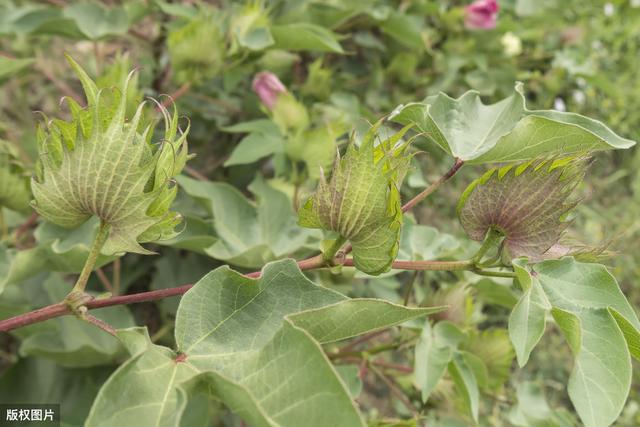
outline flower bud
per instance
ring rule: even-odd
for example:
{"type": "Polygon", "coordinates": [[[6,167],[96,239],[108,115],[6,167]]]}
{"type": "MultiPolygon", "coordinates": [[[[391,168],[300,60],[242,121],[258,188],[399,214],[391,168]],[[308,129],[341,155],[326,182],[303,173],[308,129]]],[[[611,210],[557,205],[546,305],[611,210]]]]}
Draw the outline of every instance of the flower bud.
{"type": "Polygon", "coordinates": [[[486,30],[495,28],[497,22],[497,18],[499,7],[497,0],[477,0],[465,8],[465,28],[473,30],[486,30]]]}
{"type": "Polygon", "coordinates": [[[565,221],[566,214],[578,203],[569,201],[569,196],[583,178],[587,160],[583,158],[568,158],[555,160],[533,161],[491,170],[471,184],[463,194],[458,204],[458,214],[462,225],[469,237],[481,242],[490,230],[494,230],[504,235],[503,254],[507,260],[522,256],[526,256],[536,260],[551,249],[558,242],[569,223],[565,221]]]}
{"type": "Polygon", "coordinates": [[[256,74],[253,81],[252,86],[253,90],[257,94],[261,101],[269,110],[273,109],[276,100],[281,93],[286,93],[287,89],[286,88],[276,75],[270,72],[263,71],[256,74]]]}
{"type": "Polygon", "coordinates": [[[375,146],[374,142],[379,139],[379,123],[369,130],[358,148],[351,142],[344,157],[337,160],[329,183],[322,175],[316,192],[303,206],[299,212],[299,224],[304,227],[319,228],[336,232],[345,239],[351,241],[355,268],[369,274],[376,275],[388,271],[399,247],[399,236],[402,220],[399,189],[411,158],[406,152],[409,142],[400,142],[409,126],[375,146]]]}
{"type": "Polygon", "coordinates": [[[151,138],[155,124],[142,115],[144,103],[139,105],[133,117],[127,120],[126,109],[130,78],[118,88],[100,90],[79,65],[70,58],[68,59],[83,84],[88,106],[83,109],[75,101],[68,99],[72,117],[70,122],[54,119],[38,132],[38,147],[40,159],[36,177],[31,181],[34,197],[33,207],[47,220],[65,228],[76,228],[94,215],[109,228],[109,235],[103,250],[104,255],[127,252],[150,253],[138,243],[166,239],[175,236],[175,226],[181,222],[181,215],[168,211],[178,191],[172,180],[182,169],[187,159],[186,131],[179,134],[177,110],[171,118],[165,108],[161,108],[165,125],[162,141],[152,145],[151,138]]]}

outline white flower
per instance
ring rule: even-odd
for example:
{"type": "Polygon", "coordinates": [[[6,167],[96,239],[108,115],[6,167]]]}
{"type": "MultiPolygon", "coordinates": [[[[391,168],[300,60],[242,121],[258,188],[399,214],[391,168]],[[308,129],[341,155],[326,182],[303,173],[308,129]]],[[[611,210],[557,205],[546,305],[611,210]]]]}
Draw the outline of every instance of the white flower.
{"type": "Polygon", "coordinates": [[[522,43],[520,38],[511,32],[507,32],[502,36],[501,40],[504,50],[505,55],[510,56],[516,56],[522,53],[522,43]]]}
{"type": "Polygon", "coordinates": [[[604,5],[604,9],[603,11],[605,16],[609,17],[613,15],[615,13],[615,9],[613,4],[611,3],[607,3],[604,5]]]}
{"type": "Polygon", "coordinates": [[[566,110],[566,106],[565,102],[562,98],[558,97],[554,100],[554,109],[561,112],[565,112],[566,110]]]}
{"type": "Polygon", "coordinates": [[[573,94],[573,98],[576,103],[581,105],[585,103],[586,99],[586,96],[584,92],[580,90],[574,90],[572,96],[573,94]]]}

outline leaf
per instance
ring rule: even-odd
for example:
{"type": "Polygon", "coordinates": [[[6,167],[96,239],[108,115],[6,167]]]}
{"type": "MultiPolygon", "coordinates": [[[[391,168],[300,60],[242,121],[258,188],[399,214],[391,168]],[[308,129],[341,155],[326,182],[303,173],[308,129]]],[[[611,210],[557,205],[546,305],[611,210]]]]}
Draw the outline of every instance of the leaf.
{"type": "Polygon", "coordinates": [[[12,249],[8,249],[4,243],[0,243],[0,293],[1,295],[7,285],[14,283],[18,283],[41,272],[46,270],[46,258],[43,254],[43,249],[37,246],[30,249],[19,251],[12,249]]]}
{"type": "Polygon", "coordinates": [[[522,84],[518,82],[511,96],[491,105],[483,105],[478,91],[468,91],[456,100],[443,93],[426,98],[423,102],[398,106],[389,119],[402,124],[413,124],[430,141],[436,144],[451,155],[470,163],[514,162],[529,160],[552,154],[563,156],[601,150],[628,148],[636,143],[618,136],[601,122],[576,114],[545,110],[528,110],[525,105],[524,90],[522,84]]]}
{"type": "Polygon", "coordinates": [[[408,143],[400,141],[408,127],[384,140],[374,147],[374,142],[378,138],[380,122],[367,131],[359,148],[351,142],[344,157],[337,160],[329,183],[322,177],[314,195],[308,199],[299,212],[299,224],[304,227],[317,228],[334,231],[352,243],[355,268],[368,274],[375,275],[388,271],[398,251],[402,214],[400,203],[399,187],[411,157],[405,153],[408,143]]]}
{"type": "Polygon", "coordinates": [[[115,372],[104,384],[96,398],[84,426],[111,426],[118,427],[134,424],[142,426],[177,426],[186,405],[186,393],[175,385],[194,376],[195,372],[186,365],[175,361],[175,353],[167,348],[152,344],[145,331],[141,333],[140,328],[118,331],[119,336],[132,348],[133,357],[118,368],[115,372]],[[139,334],[142,339],[128,335],[139,334]]]}
{"type": "MultiPolygon", "coordinates": [[[[67,273],[79,273],[82,269],[89,253],[93,238],[96,234],[99,224],[98,218],[92,218],[73,230],[68,230],[49,222],[44,221],[38,225],[34,234],[40,250],[41,262],[46,262],[46,267],[50,270],[67,273]]],[[[100,267],[114,260],[117,257],[100,255],[96,263],[96,267],[100,267]]]]}
{"type": "Polygon", "coordinates": [[[454,382],[465,403],[466,408],[476,423],[478,422],[479,404],[479,392],[477,380],[470,366],[461,353],[456,353],[448,366],[448,371],[454,382]]]}
{"type": "Polygon", "coordinates": [[[314,339],[322,344],[338,341],[357,336],[369,331],[374,331],[402,323],[406,321],[445,310],[447,307],[432,307],[410,308],[382,300],[370,299],[353,299],[320,308],[289,316],[290,320],[297,326],[307,331],[314,339]]]}
{"type": "MultiPolygon", "coordinates": [[[[29,211],[29,203],[31,196],[29,188],[29,183],[28,176],[19,161],[17,154],[10,144],[0,138],[0,210],[3,206],[12,210],[23,213],[29,211]]],[[[0,55],[0,68],[2,65],[2,58],[0,55]]]]}
{"type": "Polygon", "coordinates": [[[95,402],[87,426],[128,424],[134,419],[139,426],[172,425],[179,422],[185,400],[191,391],[203,386],[251,426],[296,426],[322,427],[330,425],[365,426],[349,392],[357,395],[358,383],[351,384],[358,374],[341,372],[350,378],[348,388],[341,376],[330,363],[316,338],[328,342],[386,327],[433,312],[437,308],[408,308],[373,299],[352,300],[332,290],[315,285],[306,278],[292,259],[266,264],[259,279],[250,279],[224,266],[208,274],[183,296],[178,310],[175,329],[177,352],[150,343],[148,336],[138,329],[120,330],[119,335],[132,356],[106,383],[95,402]]]}
{"type": "Polygon", "coordinates": [[[285,142],[281,136],[275,136],[271,134],[267,134],[251,133],[242,139],[234,149],[230,156],[224,163],[225,167],[244,164],[249,164],[268,156],[283,151],[285,142]]]}
{"type": "Polygon", "coordinates": [[[545,317],[550,308],[550,306],[542,290],[538,281],[534,280],[532,285],[522,296],[516,304],[509,318],[509,335],[515,350],[519,366],[523,367],[527,362],[531,352],[539,342],[545,330],[546,321],[545,317]]]}
{"type": "Polygon", "coordinates": [[[574,353],[575,359],[574,367],[569,379],[568,392],[575,409],[586,427],[606,426],[611,424],[616,420],[623,408],[631,386],[631,364],[630,355],[623,335],[615,320],[606,309],[584,309],[577,315],[555,308],[551,311],[556,322],[564,334],[574,353]]]}
{"type": "MultiPolygon", "coordinates": [[[[92,325],[75,317],[65,316],[44,322],[48,329],[30,335],[22,341],[19,353],[23,356],[36,356],[49,359],[65,367],[87,367],[114,364],[122,352],[122,347],[117,339],[92,325]]],[[[94,313],[96,317],[116,328],[120,328],[133,326],[134,322],[129,310],[123,306],[105,308],[94,313]]],[[[51,275],[44,283],[44,289],[48,293],[50,302],[54,303],[63,300],[70,287],[59,275],[51,275]]]]}
{"type": "Polygon", "coordinates": [[[520,311],[513,314],[510,320],[510,334],[521,364],[525,363],[529,353],[536,343],[544,323],[543,311],[551,310],[554,319],[562,331],[574,355],[575,360],[568,387],[569,394],[578,414],[586,426],[605,426],[613,423],[622,410],[630,389],[631,371],[630,349],[637,355],[638,339],[640,322],[619,288],[617,283],[604,266],[597,264],[580,263],[569,257],[558,260],[550,260],[534,265],[531,275],[524,267],[524,262],[518,261],[513,265],[526,294],[530,295],[529,316],[527,318],[523,299],[520,311]],[[545,295],[536,296],[539,288],[545,295]],[[533,304],[538,297],[538,305],[533,304]]]}
{"type": "Polygon", "coordinates": [[[453,255],[460,247],[460,242],[452,235],[444,233],[433,227],[415,223],[414,219],[408,218],[404,221],[401,233],[400,244],[398,255],[398,259],[409,260],[435,260],[444,258],[453,255]]]}
{"type": "Polygon", "coordinates": [[[342,53],[344,52],[334,33],[323,27],[309,23],[302,22],[283,25],[275,25],[270,28],[274,43],[273,48],[294,51],[312,51],[342,53]]]}
{"type": "Polygon", "coordinates": [[[129,28],[129,19],[126,10],[121,7],[115,7],[107,8],[97,3],[77,3],[66,6],[63,12],[63,16],[73,20],[81,32],[87,37],[92,40],[96,40],[113,35],[122,35],[126,34],[129,28]]]}
{"type": "Polygon", "coordinates": [[[455,326],[448,322],[439,322],[432,328],[430,322],[426,321],[418,341],[415,348],[415,359],[414,380],[417,388],[421,391],[422,401],[426,402],[445,372],[449,363],[452,359],[454,351],[457,346],[457,342],[445,339],[447,332],[454,331],[454,336],[458,336],[462,339],[462,332],[455,326]]]}
{"type": "Polygon", "coordinates": [[[509,421],[516,426],[529,427],[570,427],[576,424],[574,420],[566,420],[566,416],[560,411],[554,411],[549,406],[541,388],[537,384],[530,382],[523,382],[517,385],[517,406],[512,409],[509,415],[509,421]]]}
{"type": "Polygon", "coordinates": [[[492,169],[469,185],[458,202],[457,210],[460,221],[467,234],[474,240],[482,241],[490,230],[496,230],[504,237],[502,254],[508,259],[524,256],[537,260],[545,257],[550,249],[558,242],[569,223],[565,219],[567,213],[577,204],[569,199],[570,195],[583,178],[586,160],[569,158],[551,161],[531,162],[492,169]]]}
{"type": "Polygon", "coordinates": [[[168,210],[177,190],[170,179],[179,173],[187,160],[186,131],[178,137],[177,110],[171,118],[166,110],[162,110],[165,127],[163,142],[156,150],[150,142],[151,133],[154,123],[147,123],[142,114],[144,104],[140,104],[133,118],[126,120],[127,83],[118,89],[100,90],[76,62],[68,58],[84,88],[88,103],[87,109],[82,109],[74,100],[68,100],[73,118],[70,122],[55,120],[48,122],[46,131],[39,132],[39,151],[41,162],[37,176],[31,181],[35,200],[32,206],[46,219],[64,228],[76,228],[95,215],[109,227],[109,235],[102,252],[108,254],[127,252],[148,253],[139,243],[170,238],[176,234],[174,229],[181,220],[180,216],[168,210]]]}
{"type": "Polygon", "coordinates": [[[3,82],[10,77],[15,74],[21,71],[32,64],[34,60],[30,58],[16,59],[3,56],[0,56],[0,82],[3,82]]]}
{"type": "Polygon", "coordinates": [[[269,186],[258,176],[249,188],[258,198],[257,207],[249,201],[236,189],[225,183],[200,182],[180,175],[177,179],[187,194],[201,201],[213,216],[215,230],[219,238],[211,247],[203,250],[210,256],[240,266],[250,268],[258,268],[267,262],[293,253],[304,246],[314,232],[299,229],[295,224],[295,217],[291,203],[285,194],[269,186]]]}
{"type": "Polygon", "coordinates": [[[425,44],[423,41],[421,33],[423,20],[420,16],[410,15],[399,12],[391,11],[386,19],[379,23],[381,31],[390,36],[398,42],[405,46],[415,50],[424,49],[425,44]]]}

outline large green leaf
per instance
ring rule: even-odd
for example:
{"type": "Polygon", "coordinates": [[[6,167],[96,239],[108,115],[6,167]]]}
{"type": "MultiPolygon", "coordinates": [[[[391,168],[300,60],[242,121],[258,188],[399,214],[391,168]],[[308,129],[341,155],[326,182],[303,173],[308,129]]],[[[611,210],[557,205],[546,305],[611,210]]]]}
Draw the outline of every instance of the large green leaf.
{"type": "Polygon", "coordinates": [[[106,8],[98,3],[75,3],[65,8],[62,15],[73,20],[79,29],[88,39],[95,40],[112,35],[122,35],[126,34],[129,28],[129,19],[126,10],[121,7],[106,8]]]}
{"type": "Polygon", "coordinates": [[[201,182],[182,176],[177,178],[186,193],[202,202],[213,216],[215,230],[219,237],[218,241],[203,251],[210,256],[242,267],[258,268],[268,262],[293,253],[306,245],[308,240],[319,233],[296,227],[295,216],[291,203],[285,194],[269,186],[259,177],[251,184],[250,189],[258,199],[257,206],[248,200],[235,188],[225,183],[201,182]]]}
{"type": "Polygon", "coordinates": [[[586,426],[607,426],[614,422],[622,410],[629,392],[631,380],[631,354],[637,356],[640,323],[634,311],[620,290],[616,281],[603,265],[576,262],[573,258],[568,257],[558,260],[546,261],[535,265],[530,276],[522,262],[516,263],[515,268],[525,292],[510,319],[510,335],[521,364],[525,363],[531,350],[535,346],[544,327],[544,317],[549,310],[563,333],[574,354],[575,362],[569,381],[568,392],[578,414],[586,426]]]}
{"type": "Polygon", "coordinates": [[[334,33],[322,27],[308,23],[301,22],[283,25],[276,25],[271,27],[271,34],[275,42],[273,48],[296,51],[303,50],[326,52],[343,53],[344,52],[334,33]]]}
{"type": "Polygon", "coordinates": [[[132,354],[132,358],[119,367],[116,371],[104,384],[96,398],[84,426],[109,426],[120,427],[126,425],[153,426],[178,426],[187,400],[184,390],[176,385],[192,377],[196,374],[187,364],[175,362],[175,353],[168,348],[155,345],[151,342],[147,334],[137,328],[119,331],[119,336],[132,354]]]}
{"type": "Polygon", "coordinates": [[[391,120],[404,124],[413,124],[429,140],[438,145],[448,153],[469,163],[514,162],[547,156],[551,153],[565,155],[633,146],[636,142],[620,137],[601,122],[577,114],[545,110],[530,110],[526,109],[523,86],[518,82],[512,95],[494,104],[487,105],[483,104],[477,91],[469,91],[456,100],[444,94],[428,97],[422,102],[400,106],[391,116],[391,120]]]}
{"type": "Polygon", "coordinates": [[[121,425],[133,422],[142,426],[174,425],[178,422],[189,392],[197,384],[207,386],[216,397],[252,426],[326,426],[330,425],[363,426],[364,422],[355,406],[346,384],[328,360],[319,342],[331,342],[392,325],[434,312],[439,308],[408,308],[373,299],[352,300],[334,291],[315,285],[306,278],[291,259],[269,264],[264,268],[260,279],[250,279],[223,266],[204,277],[183,297],[178,310],[175,333],[178,352],[151,344],[146,336],[134,330],[124,330],[119,333],[133,357],[120,368],[105,384],[94,405],[87,425],[121,425]]]}
{"type": "Polygon", "coordinates": [[[454,382],[465,403],[466,408],[476,423],[478,422],[479,410],[479,389],[478,382],[470,364],[462,353],[456,353],[448,366],[448,371],[454,382]]]}

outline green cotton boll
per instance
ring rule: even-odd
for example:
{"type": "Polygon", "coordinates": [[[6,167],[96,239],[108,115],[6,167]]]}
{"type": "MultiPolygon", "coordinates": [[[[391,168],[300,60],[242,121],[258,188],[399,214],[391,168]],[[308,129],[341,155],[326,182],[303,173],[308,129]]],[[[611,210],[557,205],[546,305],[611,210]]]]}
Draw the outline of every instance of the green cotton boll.
{"type": "Polygon", "coordinates": [[[334,133],[329,126],[321,126],[313,129],[308,130],[297,136],[289,138],[286,140],[285,150],[288,157],[296,161],[303,161],[311,178],[316,179],[320,178],[320,170],[330,167],[334,159],[336,150],[336,138],[334,133]]]}
{"type": "Polygon", "coordinates": [[[23,168],[19,162],[15,151],[7,141],[0,140],[0,208],[4,207],[19,212],[24,212],[29,210],[29,202],[31,198],[31,193],[29,187],[29,179],[23,168]]]}
{"type": "Polygon", "coordinates": [[[144,118],[143,111],[146,103],[140,103],[131,119],[126,116],[127,101],[132,79],[128,79],[118,88],[100,89],[78,64],[68,57],[70,63],[83,85],[88,105],[84,109],[69,99],[72,121],[52,120],[38,131],[39,159],[38,173],[31,183],[35,200],[31,203],[37,212],[49,221],[65,228],[76,228],[94,215],[109,227],[109,235],[102,253],[113,254],[126,252],[149,253],[139,243],[169,239],[176,235],[175,228],[181,221],[181,216],[168,210],[178,191],[172,180],[179,174],[188,158],[186,137],[189,129],[181,132],[178,127],[178,117],[176,109],[171,117],[163,107],[164,134],[160,142],[151,144],[151,134],[156,122],[144,118]]]}
{"type": "Polygon", "coordinates": [[[294,134],[299,133],[306,129],[309,125],[309,117],[307,109],[303,104],[296,100],[294,96],[287,92],[279,94],[272,108],[273,119],[283,133],[288,134],[294,134]]]}
{"type": "Polygon", "coordinates": [[[226,51],[224,40],[217,23],[210,17],[200,17],[191,21],[179,29],[171,31],[168,37],[168,47],[171,64],[175,79],[180,84],[188,83],[199,84],[218,75],[223,65],[226,51]]]}
{"type": "Polygon", "coordinates": [[[507,260],[523,256],[536,259],[552,253],[569,224],[565,219],[569,211],[573,209],[577,202],[569,200],[574,189],[583,179],[588,158],[573,158],[531,161],[521,164],[491,169],[480,178],[471,183],[462,195],[457,208],[460,221],[469,237],[478,241],[483,240],[490,229],[496,230],[504,236],[503,253],[507,260]]]}
{"type": "Polygon", "coordinates": [[[399,189],[412,157],[406,153],[409,143],[401,140],[410,127],[406,127],[397,133],[375,145],[379,138],[380,122],[369,129],[359,148],[351,142],[344,157],[336,161],[330,181],[321,176],[318,187],[314,195],[308,199],[299,212],[299,225],[310,228],[320,228],[336,232],[352,243],[355,268],[368,274],[377,275],[389,270],[399,248],[399,240],[402,218],[399,189]]]}

